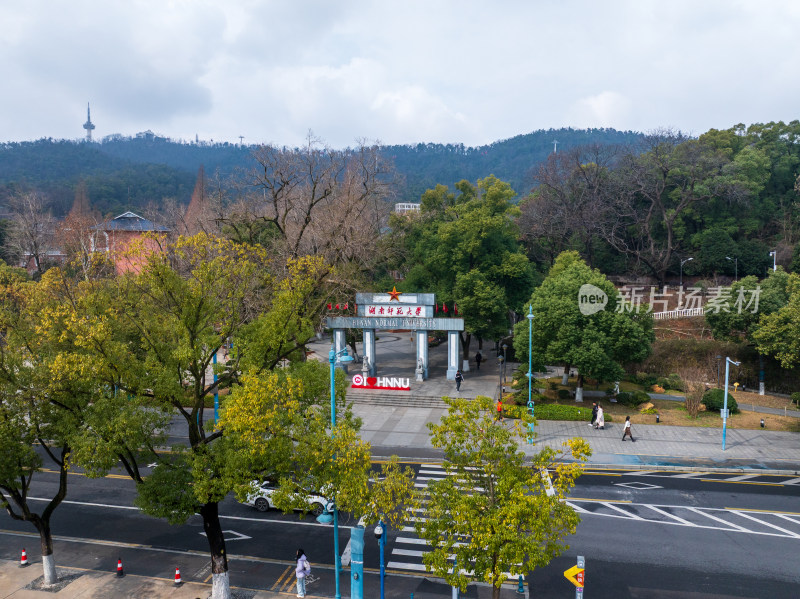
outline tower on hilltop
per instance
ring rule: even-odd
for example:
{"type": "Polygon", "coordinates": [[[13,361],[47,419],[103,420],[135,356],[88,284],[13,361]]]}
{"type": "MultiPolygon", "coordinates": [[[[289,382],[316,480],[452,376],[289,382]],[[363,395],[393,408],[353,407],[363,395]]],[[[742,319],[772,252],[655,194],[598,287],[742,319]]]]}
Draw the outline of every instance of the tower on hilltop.
{"type": "Polygon", "coordinates": [[[91,143],[92,139],[92,132],[95,128],[95,125],[91,122],[90,111],[90,107],[88,102],[87,104],[87,119],[86,123],[84,123],[83,127],[86,131],[86,141],[91,143]]]}

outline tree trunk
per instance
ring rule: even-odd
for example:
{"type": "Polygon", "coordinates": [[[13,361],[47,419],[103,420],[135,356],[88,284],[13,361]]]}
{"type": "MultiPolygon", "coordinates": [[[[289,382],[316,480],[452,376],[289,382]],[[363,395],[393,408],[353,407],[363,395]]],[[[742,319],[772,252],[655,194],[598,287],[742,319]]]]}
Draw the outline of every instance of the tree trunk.
{"type": "Polygon", "coordinates": [[[49,519],[46,521],[40,518],[35,518],[34,523],[40,536],[41,551],[44,580],[44,586],[50,586],[57,582],[57,577],[55,563],[53,555],[52,535],[49,523],[49,519]]]}
{"type": "Polygon", "coordinates": [[[576,389],[575,402],[583,402],[583,385],[584,379],[583,375],[579,373],[577,380],[576,389]]]}
{"type": "Polygon", "coordinates": [[[570,368],[570,364],[566,364],[564,370],[564,372],[562,376],[562,380],[561,384],[563,385],[567,385],[568,383],[570,368]]]}
{"type": "Polygon", "coordinates": [[[231,595],[228,571],[227,555],[225,546],[225,542],[219,519],[217,502],[210,502],[203,505],[199,511],[203,519],[203,527],[208,540],[211,555],[212,591],[210,599],[231,599],[231,595]]]}

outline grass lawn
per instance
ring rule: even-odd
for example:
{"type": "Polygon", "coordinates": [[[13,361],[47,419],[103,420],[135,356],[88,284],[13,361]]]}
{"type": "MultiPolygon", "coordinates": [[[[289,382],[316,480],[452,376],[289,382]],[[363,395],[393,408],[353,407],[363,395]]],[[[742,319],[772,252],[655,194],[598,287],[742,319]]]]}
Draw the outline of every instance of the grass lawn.
{"type": "MultiPolygon", "coordinates": [[[[682,426],[721,428],[721,419],[718,412],[709,412],[701,411],[696,419],[690,417],[682,402],[655,399],[650,402],[658,411],[660,424],[682,426]]],[[[800,418],[743,411],[728,418],[728,427],[735,429],[760,429],[760,420],[764,417],[767,430],[800,432],[800,418]]],[[[656,414],[642,414],[638,409],[611,402],[605,398],[586,398],[583,403],[578,403],[571,399],[561,400],[548,398],[545,403],[567,405],[591,408],[592,401],[597,401],[607,415],[612,415],[613,421],[612,426],[624,422],[626,416],[630,416],[633,423],[656,425],[656,414]]],[[[789,400],[773,396],[760,396],[756,394],[739,392],[735,394],[739,405],[754,405],[750,402],[755,401],[755,405],[780,408],[792,406],[786,409],[796,410],[789,400]]]]}

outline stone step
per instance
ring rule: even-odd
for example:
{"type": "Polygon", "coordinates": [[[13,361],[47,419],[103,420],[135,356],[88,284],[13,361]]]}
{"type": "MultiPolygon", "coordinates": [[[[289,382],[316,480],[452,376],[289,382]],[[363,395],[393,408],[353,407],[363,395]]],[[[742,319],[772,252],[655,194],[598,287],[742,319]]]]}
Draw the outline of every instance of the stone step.
{"type": "Polygon", "coordinates": [[[433,396],[413,395],[409,392],[380,392],[348,389],[347,400],[354,403],[389,406],[415,407],[434,408],[444,409],[448,407],[442,400],[440,396],[433,396]]]}

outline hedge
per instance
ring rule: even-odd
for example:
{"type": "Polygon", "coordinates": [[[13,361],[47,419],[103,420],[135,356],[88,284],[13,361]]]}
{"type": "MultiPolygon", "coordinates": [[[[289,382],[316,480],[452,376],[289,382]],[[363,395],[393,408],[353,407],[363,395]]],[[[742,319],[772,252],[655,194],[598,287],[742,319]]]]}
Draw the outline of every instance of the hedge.
{"type": "MultiPolygon", "coordinates": [[[[540,420],[573,421],[585,421],[588,423],[591,419],[591,408],[579,407],[570,405],[548,404],[539,405],[537,404],[534,409],[535,417],[540,420]]],[[[606,413],[603,418],[607,423],[612,421],[611,415],[606,413]]]]}

